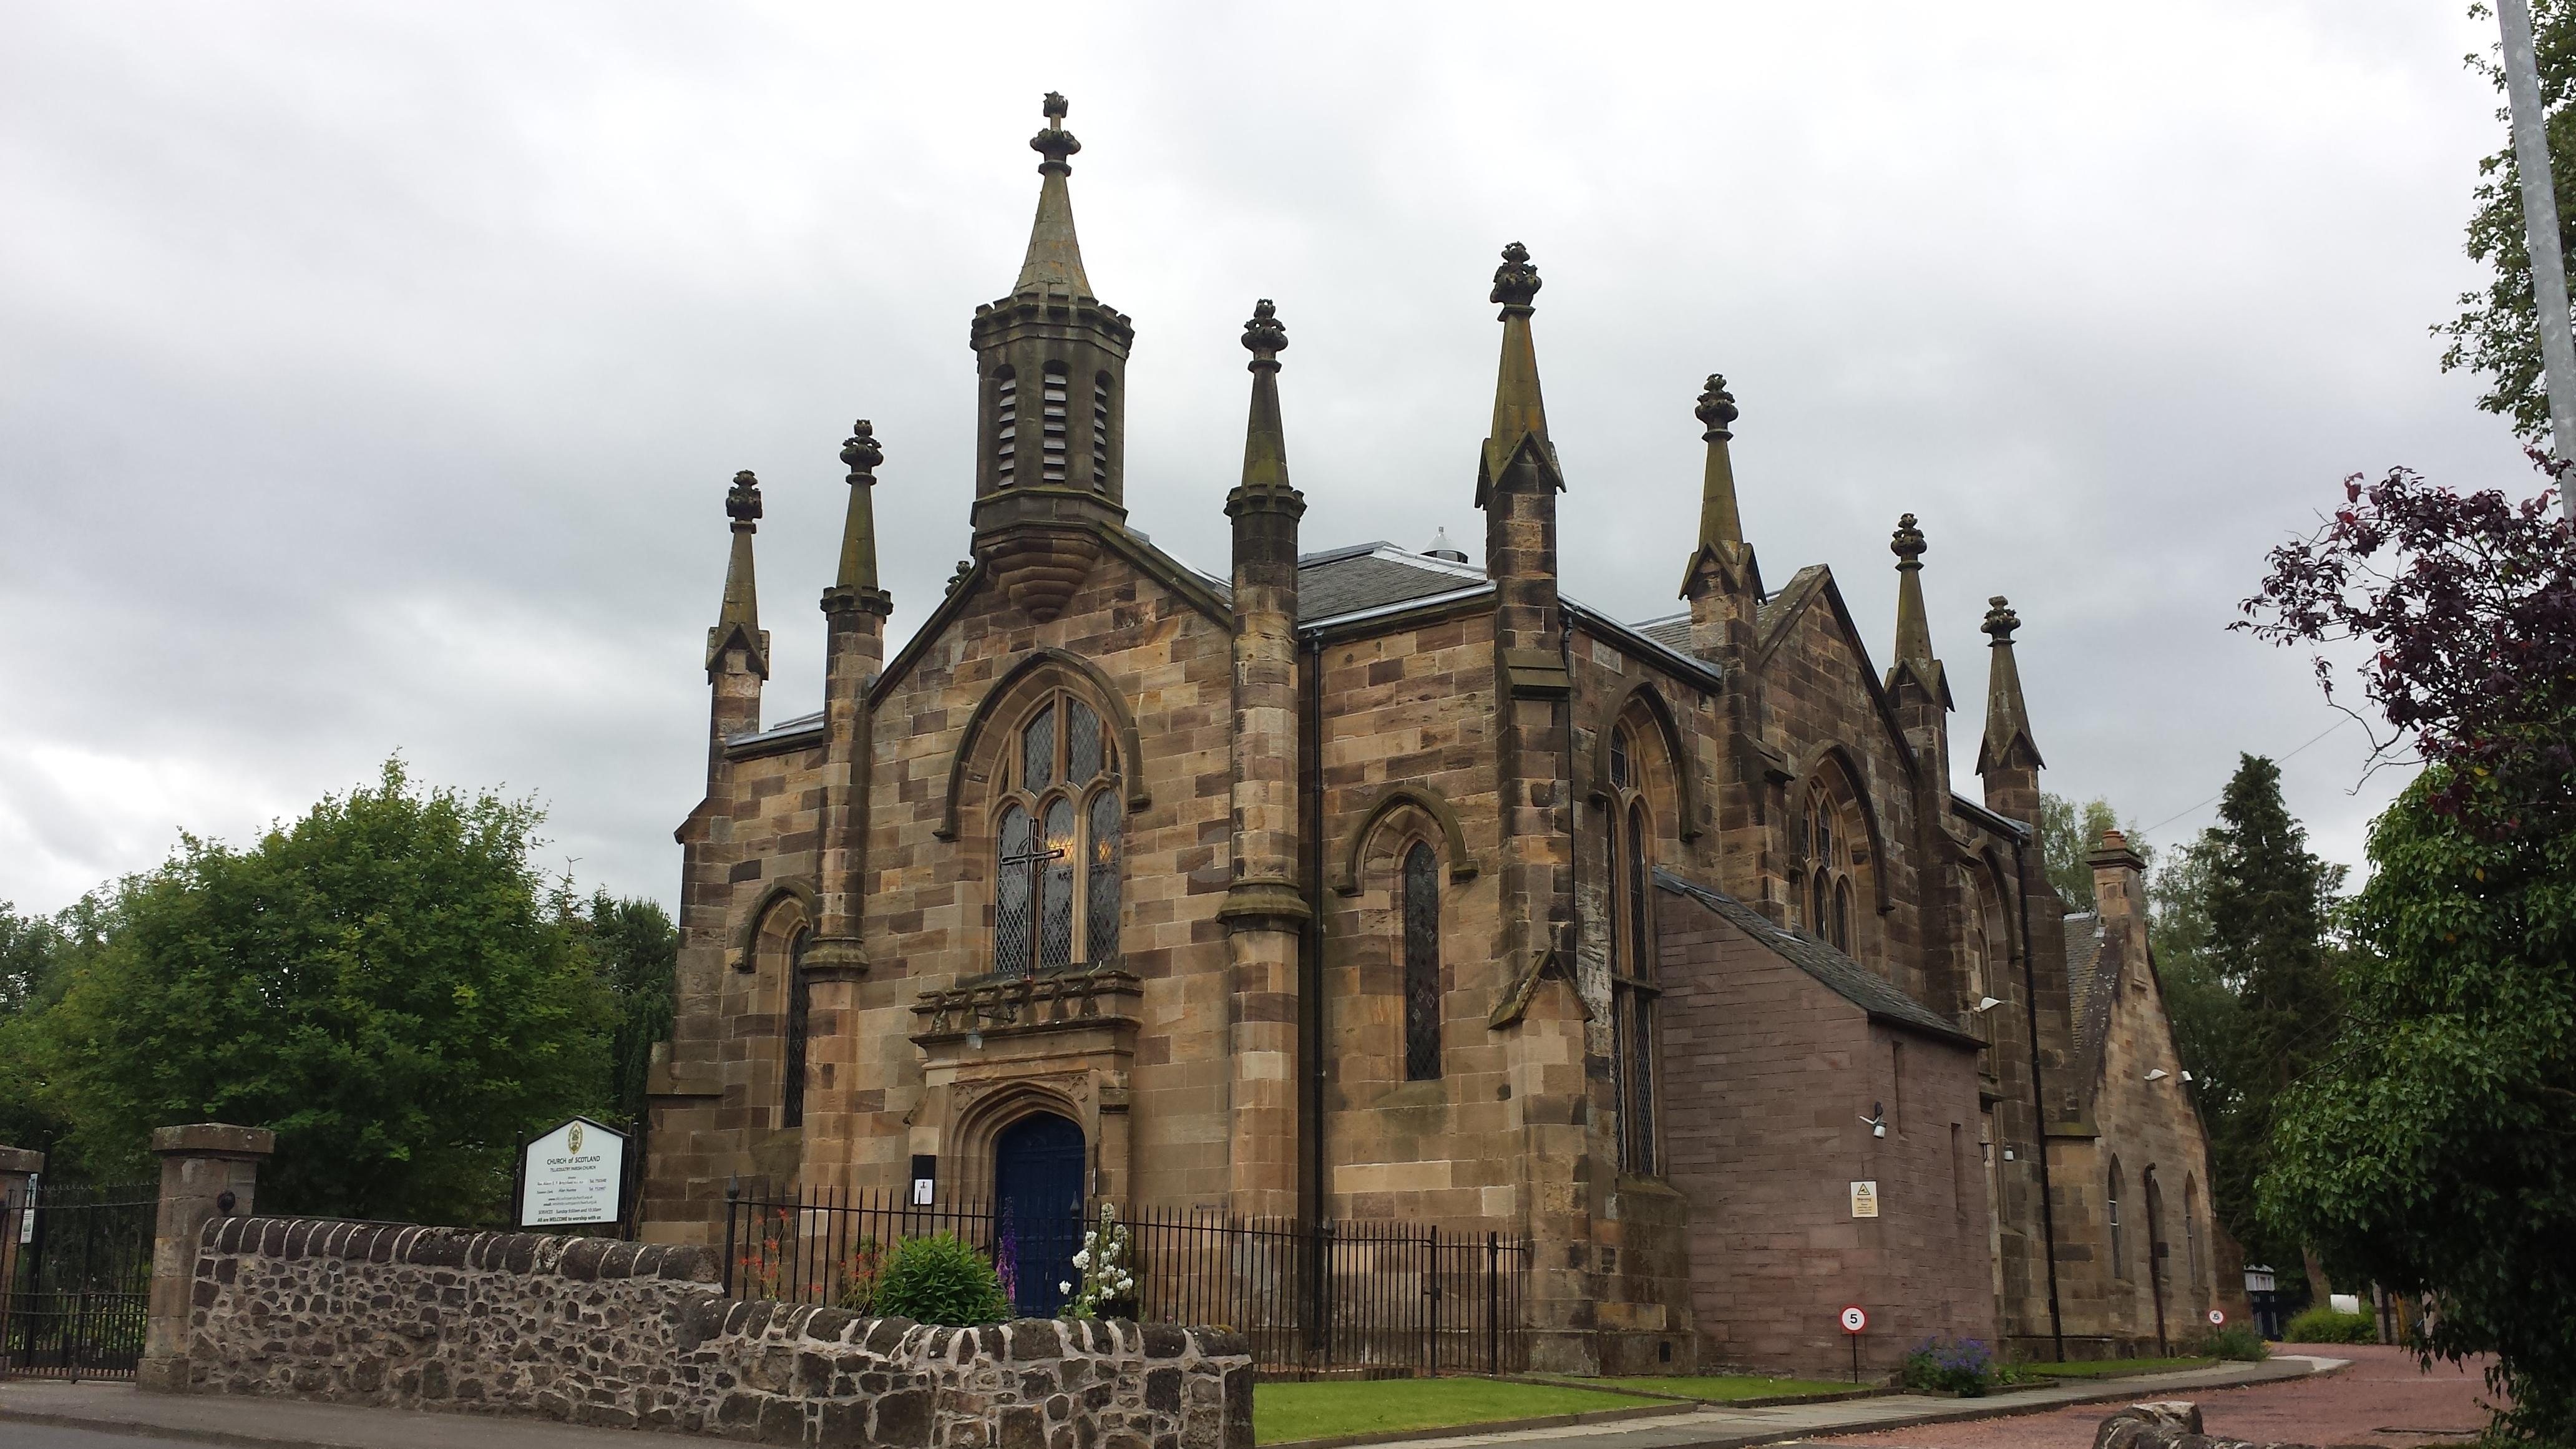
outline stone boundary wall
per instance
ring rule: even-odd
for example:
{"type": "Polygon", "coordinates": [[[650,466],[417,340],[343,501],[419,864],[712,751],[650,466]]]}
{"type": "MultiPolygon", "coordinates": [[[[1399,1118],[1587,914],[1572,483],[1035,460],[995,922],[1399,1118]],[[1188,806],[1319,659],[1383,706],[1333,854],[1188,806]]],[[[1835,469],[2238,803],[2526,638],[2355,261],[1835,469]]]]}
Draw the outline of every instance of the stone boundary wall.
{"type": "Polygon", "coordinates": [[[920,1449],[1251,1449],[1252,1367],[1244,1340],[1233,1332],[1117,1322],[1030,1320],[978,1328],[947,1328],[813,1307],[725,1299],[716,1288],[718,1257],[708,1248],[306,1219],[228,1218],[207,1223],[195,1267],[186,1341],[185,1392],[251,1394],[703,1433],[773,1444],[868,1444],[920,1449]]]}

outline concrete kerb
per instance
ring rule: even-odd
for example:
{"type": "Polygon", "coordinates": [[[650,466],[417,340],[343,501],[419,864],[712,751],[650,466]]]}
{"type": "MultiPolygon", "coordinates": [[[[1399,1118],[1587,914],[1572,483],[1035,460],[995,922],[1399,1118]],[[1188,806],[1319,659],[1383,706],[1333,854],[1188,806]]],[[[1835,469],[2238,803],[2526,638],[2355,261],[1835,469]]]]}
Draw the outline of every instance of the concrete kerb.
{"type": "MultiPolygon", "coordinates": [[[[265,1449],[607,1449],[636,1443],[635,1431],[261,1398],[150,1395],[123,1384],[0,1381],[0,1421],[265,1449]]],[[[1263,1449],[1300,1449],[1402,1443],[1426,1445],[1517,1444],[1548,1449],[1733,1449],[2168,1396],[2176,1390],[2234,1388],[2343,1371],[2349,1360],[2284,1358],[2261,1364],[2123,1379],[2118,1387],[1963,1400],[1925,1401],[1915,1412],[1819,1414],[1800,1423],[1760,1422],[1761,1410],[1745,1403],[1722,1407],[1683,1403],[1463,1426],[1447,1431],[1398,1431],[1269,1445],[1263,1449]]],[[[1829,1410],[1841,1404],[1894,1408],[1889,1394],[1855,1400],[1838,1394],[1769,1407],[1829,1410]]]]}

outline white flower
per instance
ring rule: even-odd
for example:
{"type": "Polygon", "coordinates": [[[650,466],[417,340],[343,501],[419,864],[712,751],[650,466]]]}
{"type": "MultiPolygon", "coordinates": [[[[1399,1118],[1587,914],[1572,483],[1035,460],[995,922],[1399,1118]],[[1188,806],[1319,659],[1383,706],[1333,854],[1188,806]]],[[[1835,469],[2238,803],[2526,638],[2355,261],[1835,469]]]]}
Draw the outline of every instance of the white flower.
{"type": "Polygon", "coordinates": [[[1059,1292],[1069,1293],[1073,1290],[1071,1282],[1059,1281],[1059,1292]]]}
{"type": "Polygon", "coordinates": [[[1090,1259],[1090,1252],[1086,1249],[1076,1253],[1071,1260],[1076,1267],[1085,1267],[1089,1265],[1090,1259]]]}

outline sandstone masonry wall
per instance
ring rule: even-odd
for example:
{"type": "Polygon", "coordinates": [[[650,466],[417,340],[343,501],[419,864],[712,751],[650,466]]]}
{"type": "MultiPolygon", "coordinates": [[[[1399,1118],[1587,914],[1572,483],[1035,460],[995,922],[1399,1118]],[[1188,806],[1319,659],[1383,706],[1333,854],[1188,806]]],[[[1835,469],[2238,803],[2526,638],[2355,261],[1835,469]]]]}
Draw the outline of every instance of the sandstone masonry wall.
{"type": "Polygon", "coordinates": [[[961,1330],[821,1308],[729,1300],[716,1291],[716,1256],[702,1248],[321,1220],[234,1218],[209,1222],[198,1258],[189,1328],[189,1392],[254,1394],[705,1433],[772,1444],[858,1443],[936,1449],[1250,1449],[1252,1369],[1240,1335],[1205,1329],[1043,1319],[961,1330]]]}

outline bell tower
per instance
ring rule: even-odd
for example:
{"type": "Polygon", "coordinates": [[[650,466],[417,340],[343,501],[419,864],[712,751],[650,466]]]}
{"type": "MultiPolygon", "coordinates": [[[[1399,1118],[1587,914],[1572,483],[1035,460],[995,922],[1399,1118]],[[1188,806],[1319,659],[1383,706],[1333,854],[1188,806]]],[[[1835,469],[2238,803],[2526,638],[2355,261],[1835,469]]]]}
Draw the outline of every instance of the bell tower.
{"type": "Polygon", "coordinates": [[[1029,143],[1041,156],[1041,191],[1024,264],[1010,295],[978,309],[969,334],[978,362],[976,502],[973,515],[976,549],[1014,602],[1043,622],[1061,612],[1099,554],[1098,534],[1123,527],[1124,371],[1133,334],[1131,320],[1095,298],[1083,266],[1069,198],[1069,159],[1081,145],[1063,123],[1069,107],[1063,96],[1049,92],[1043,105],[1048,124],[1029,143]]]}

